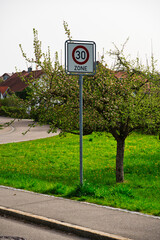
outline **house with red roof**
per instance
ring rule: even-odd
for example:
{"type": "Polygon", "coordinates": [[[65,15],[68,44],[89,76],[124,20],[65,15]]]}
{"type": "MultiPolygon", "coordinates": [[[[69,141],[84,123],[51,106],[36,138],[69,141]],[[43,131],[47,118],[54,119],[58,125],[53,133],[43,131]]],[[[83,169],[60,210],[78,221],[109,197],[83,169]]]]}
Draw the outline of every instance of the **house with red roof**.
{"type": "Polygon", "coordinates": [[[10,77],[13,73],[5,73],[1,76],[0,77],[0,78],[4,80],[4,81],[10,77]]]}
{"type": "Polygon", "coordinates": [[[0,86],[0,99],[4,99],[7,95],[9,92],[9,87],[5,86],[0,86]]]}
{"type": "Polygon", "coordinates": [[[36,79],[43,75],[43,74],[42,70],[38,70],[32,71],[31,67],[30,69],[29,67],[28,71],[24,71],[17,73],[15,73],[9,77],[4,81],[0,83],[0,97],[1,99],[6,97],[7,95],[7,93],[17,92],[21,92],[28,86],[27,81],[27,79],[31,78],[36,79]],[[25,79],[24,81],[21,79],[25,79]]]}

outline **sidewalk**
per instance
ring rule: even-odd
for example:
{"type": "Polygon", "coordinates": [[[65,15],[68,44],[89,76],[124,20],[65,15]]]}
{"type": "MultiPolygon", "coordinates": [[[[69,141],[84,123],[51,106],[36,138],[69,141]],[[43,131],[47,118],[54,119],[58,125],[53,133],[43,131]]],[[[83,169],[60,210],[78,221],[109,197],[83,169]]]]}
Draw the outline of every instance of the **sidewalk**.
{"type": "Polygon", "coordinates": [[[142,214],[135,213],[123,210],[100,206],[94,204],[90,204],[46,195],[38,194],[31,192],[0,186],[0,214],[6,214],[28,219],[29,221],[33,221],[67,231],[67,230],[87,237],[90,236],[92,240],[97,237],[97,239],[117,239],[121,240],[125,239],[144,240],[160,240],[160,217],[156,217],[142,214]]]}

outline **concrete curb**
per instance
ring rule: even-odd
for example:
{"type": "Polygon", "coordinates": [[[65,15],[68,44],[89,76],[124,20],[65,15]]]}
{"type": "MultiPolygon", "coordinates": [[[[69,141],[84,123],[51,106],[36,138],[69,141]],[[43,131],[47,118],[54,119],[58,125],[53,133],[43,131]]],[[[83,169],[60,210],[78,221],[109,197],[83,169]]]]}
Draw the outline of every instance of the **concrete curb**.
{"type": "Polygon", "coordinates": [[[0,214],[1,216],[5,215],[13,217],[38,224],[39,224],[53,228],[59,230],[71,233],[78,235],[82,237],[85,237],[93,239],[104,240],[130,240],[132,239],[122,237],[116,235],[103,232],[94,230],[92,229],[83,227],[76,225],[71,224],[48,218],[40,216],[25,212],[13,209],[0,206],[0,214]]]}

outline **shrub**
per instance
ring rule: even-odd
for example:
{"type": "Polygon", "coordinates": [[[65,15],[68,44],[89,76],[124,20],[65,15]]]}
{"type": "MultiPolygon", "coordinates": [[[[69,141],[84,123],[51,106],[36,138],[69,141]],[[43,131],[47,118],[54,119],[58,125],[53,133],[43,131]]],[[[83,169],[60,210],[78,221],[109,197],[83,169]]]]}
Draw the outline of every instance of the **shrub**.
{"type": "Polygon", "coordinates": [[[7,116],[15,118],[22,118],[27,117],[26,109],[22,101],[18,100],[15,96],[11,96],[9,97],[4,99],[0,99],[0,116],[7,116]]]}

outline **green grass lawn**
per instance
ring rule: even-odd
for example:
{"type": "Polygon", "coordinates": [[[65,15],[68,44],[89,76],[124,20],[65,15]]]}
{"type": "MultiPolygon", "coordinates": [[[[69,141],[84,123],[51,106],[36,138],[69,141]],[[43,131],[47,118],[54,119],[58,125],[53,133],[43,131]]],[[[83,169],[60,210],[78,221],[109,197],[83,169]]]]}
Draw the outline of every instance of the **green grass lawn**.
{"type": "Polygon", "coordinates": [[[26,142],[7,144],[0,145],[0,184],[47,194],[51,194],[84,201],[93,202],[99,204],[122,208],[160,216],[160,142],[157,136],[146,135],[138,133],[134,133],[127,138],[125,148],[124,168],[125,174],[125,179],[124,183],[116,184],[115,171],[116,142],[110,134],[100,134],[94,133],[84,137],[83,144],[84,148],[83,153],[84,185],[80,188],[79,181],[79,136],[68,134],[64,137],[57,136],[50,138],[26,142]]]}

